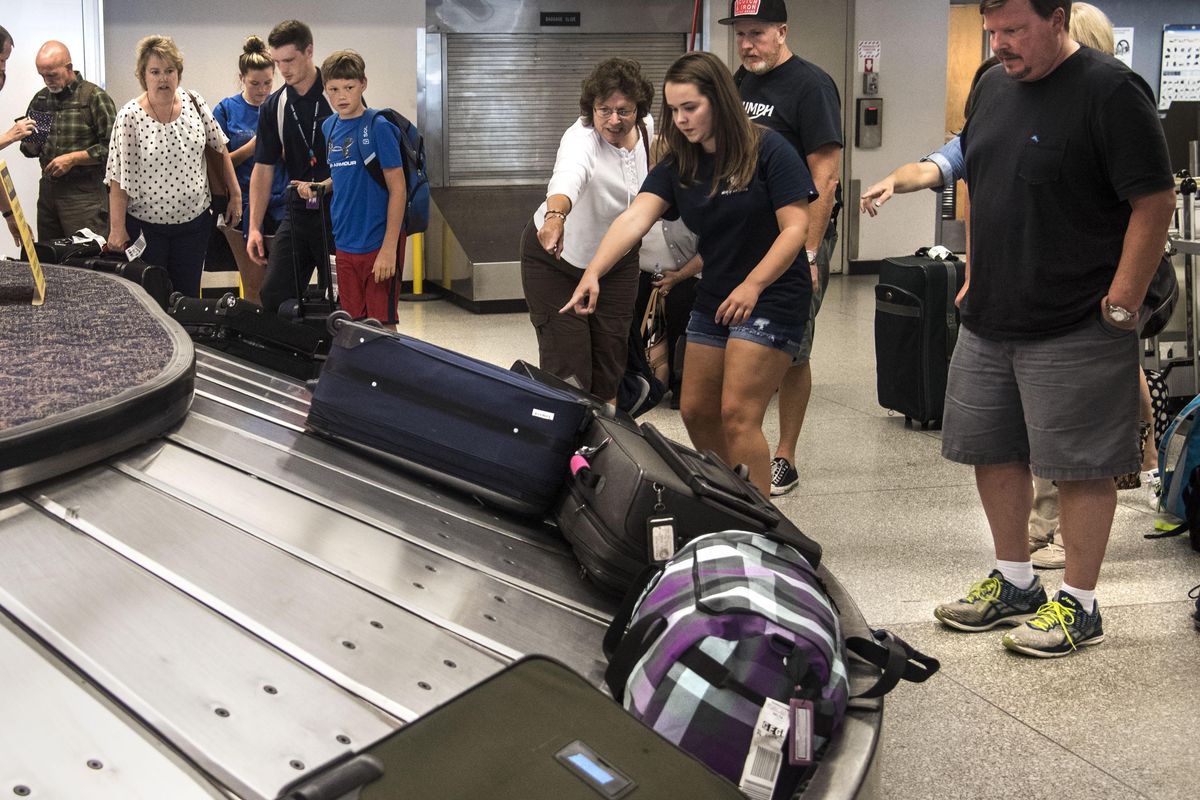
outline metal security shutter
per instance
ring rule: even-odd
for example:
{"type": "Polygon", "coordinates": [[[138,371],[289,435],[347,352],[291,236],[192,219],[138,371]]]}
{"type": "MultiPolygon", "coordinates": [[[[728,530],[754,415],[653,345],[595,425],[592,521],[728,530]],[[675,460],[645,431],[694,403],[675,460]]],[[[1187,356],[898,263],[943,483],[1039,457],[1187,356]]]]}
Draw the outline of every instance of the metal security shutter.
{"type": "Polygon", "coordinates": [[[545,184],[551,175],[560,137],[578,117],[580,84],[601,60],[617,56],[636,59],[656,92],[652,112],[658,120],[662,75],[686,47],[684,34],[458,34],[446,36],[446,124],[448,185],[545,184]]]}

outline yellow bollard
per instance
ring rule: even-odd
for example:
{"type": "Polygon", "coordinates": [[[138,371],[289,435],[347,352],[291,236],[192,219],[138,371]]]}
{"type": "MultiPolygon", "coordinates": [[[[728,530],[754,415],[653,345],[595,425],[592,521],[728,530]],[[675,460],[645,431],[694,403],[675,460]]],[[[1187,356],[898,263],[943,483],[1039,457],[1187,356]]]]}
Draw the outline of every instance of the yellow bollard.
{"type": "MultiPolygon", "coordinates": [[[[408,238],[412,245],[413,279],[413,292],[399,295],[399,300],[414,302],[441,299],[436,295],[424,293],[424,276],[425,260],[424,233],[417,233],[408,238]]],[[[403,265],[398,265],[401,269],[403,265]]]]}

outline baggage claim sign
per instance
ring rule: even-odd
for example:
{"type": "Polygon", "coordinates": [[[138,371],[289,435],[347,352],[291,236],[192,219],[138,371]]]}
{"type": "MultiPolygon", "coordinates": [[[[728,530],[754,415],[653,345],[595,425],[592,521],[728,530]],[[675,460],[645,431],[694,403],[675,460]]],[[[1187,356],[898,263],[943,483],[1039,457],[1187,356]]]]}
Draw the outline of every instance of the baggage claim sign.
{"type": "Polygon", "coordinates": [[[38,306],[43,305],[45,298],[45,279],[35,250],[31,233],[21,208],[6,162],[0,158],[0,183],[5,194],[8,198],[11,210],[19,228],[21,241],[33,275],[34,283],[33,305],[38,306]]]}

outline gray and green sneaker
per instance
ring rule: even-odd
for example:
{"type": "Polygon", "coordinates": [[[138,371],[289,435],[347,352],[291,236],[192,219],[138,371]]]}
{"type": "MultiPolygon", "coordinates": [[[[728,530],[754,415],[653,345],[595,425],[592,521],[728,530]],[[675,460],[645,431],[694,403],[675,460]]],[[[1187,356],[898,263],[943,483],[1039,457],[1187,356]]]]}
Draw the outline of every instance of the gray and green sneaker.
{"type": "Polygon", "coordinates": [[[966,597],[951,603],[939,605],[933,615],[944,624],[955,629],[974,632],[988,630],[998,625],[1018,625],[1034,617],[1039,607],[1046,602],[1047,596],[1040,581],[1036,576],[1032,586],[1024,590],[1007,581],[998,570],[993,570],[988,578],[973,585],[966,597]]]}
{"type": "Polygon", "coordinates": [[[1003,645],[1007,648],[1026,655],[1044,658],[1060,657],[1067,655],[1080,647],[1098,644],[1105,640],[1099,607],[1097,603],[1092,612],[1085,612],[1078,601],[1070,594],[1058,591],[1052,600],[1041,606],[1034,618],[1004,636],[1003,645]]]}

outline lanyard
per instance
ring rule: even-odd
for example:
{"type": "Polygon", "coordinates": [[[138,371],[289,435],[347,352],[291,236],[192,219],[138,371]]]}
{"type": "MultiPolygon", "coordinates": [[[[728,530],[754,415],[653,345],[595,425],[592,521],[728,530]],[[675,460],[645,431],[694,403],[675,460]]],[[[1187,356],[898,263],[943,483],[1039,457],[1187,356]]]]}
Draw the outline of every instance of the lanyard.
{"type": "Polygon", "coordinates": [[[306,145],[309,159],[309,167],[316,167],[317,161],[314,151],[314,147],[316,142],[317,118],[316,108],[314,110],[311,137],[306,137],[295,106],[295,102],[290,102],[288,107],[295,122],[303,141],[306,145]]]}

